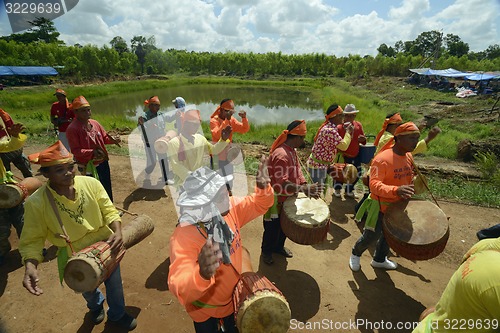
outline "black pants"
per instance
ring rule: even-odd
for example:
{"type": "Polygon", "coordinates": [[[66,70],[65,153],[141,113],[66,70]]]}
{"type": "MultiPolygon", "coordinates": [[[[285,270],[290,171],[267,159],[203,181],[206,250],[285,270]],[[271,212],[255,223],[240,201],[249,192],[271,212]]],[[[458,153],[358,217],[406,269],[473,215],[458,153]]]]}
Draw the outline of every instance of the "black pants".
{"type": "Polygon", "coordinates": [[[283,249],[286,237],[281,227],[279,216],[278,218],[273,218],[269,221],[264,220],[263,222],[264,230],[261,248],[263,254],[270,255],[274,252],[281,251],[279,250],[283,249]]]}
{"type": "Polygon", "coordinates": [[[195,333],[217,333],[221,332],[228,333],[238,333],[238,328],[237,330],[234,315],[234,313],[222,319],[224,327],[224,332],[219,326],[221,319],[215,318],[210,318],[204,322],[199,323],[194,321],[195,333]]]}
{"type": "Polygon", "coordinates": [[[483,229],[477,232],[477,236],[479,240],[490,238],[496,238],[500,237],[500,223],[489,228],[483,229]]]}
{"type": "Polygon", "coordinates": [[[379,262],[384,262],[386,257],[389,252],[389,246],[386,241],[383,232],[383,214],[380,212],[378,220],[374,231],[364,229],[362,236],[358,240],[352,250],[352,254],[357,256],[361,256],[362,254],[372,243],[377,242],[375,252],[373,257],[374,261],[379,262]]]}
{"type": "Polygon", "coordinates": [[[5,167],[6,171],[10,171],[11,169],[10,163],[13,163],[21,172],[24,178],[33,176],[29,160],[23,153],[23,149],[19,149],[14,151],[3,153],[0,154],[0,157],[5,167]]]}
{"type": "Polygon", "coordinates": [[[105,189],[111,201],[113,202],[113,198],[111,180],[110,170],[109,163],[108,161],[104,161],[97,166],[96,165],[96,169],[101,183],[105,189]]]}

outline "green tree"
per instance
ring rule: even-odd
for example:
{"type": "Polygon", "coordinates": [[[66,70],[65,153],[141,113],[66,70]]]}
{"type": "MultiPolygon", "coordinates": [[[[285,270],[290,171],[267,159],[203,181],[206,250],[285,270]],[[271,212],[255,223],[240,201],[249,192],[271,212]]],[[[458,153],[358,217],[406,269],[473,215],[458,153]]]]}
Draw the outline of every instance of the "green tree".
{"type": "Polygon", "coordinates": [[[448,54],[452,56],[455,56],[459,58],[464,55],[467,55],[469,51],[469,45],[461,40],[461,38],[457,35],[451,34],[447,34],[445,38],[444,37],[444,42],[446,46],[448,54]]]}
{"type": "Polygon", "coordinates": [[[120,55],[125,52],[129,52],[129,50],[126,41],[120,36],[115,36],[110,42],[111,47],[119,53],[120,55]]]}

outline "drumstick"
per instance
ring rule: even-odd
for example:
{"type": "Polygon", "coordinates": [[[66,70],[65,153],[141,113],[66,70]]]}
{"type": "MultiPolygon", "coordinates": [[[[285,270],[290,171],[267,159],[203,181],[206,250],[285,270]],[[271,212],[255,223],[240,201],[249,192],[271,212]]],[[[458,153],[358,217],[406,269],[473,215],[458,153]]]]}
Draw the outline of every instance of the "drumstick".
{"type": "Polygon", "coordinates": [[[133,213],[125,209],[121,208],[117,206],[114,207],[119,210],[132,216],[138,216],[138,214],[137,213],[133,213]]]}

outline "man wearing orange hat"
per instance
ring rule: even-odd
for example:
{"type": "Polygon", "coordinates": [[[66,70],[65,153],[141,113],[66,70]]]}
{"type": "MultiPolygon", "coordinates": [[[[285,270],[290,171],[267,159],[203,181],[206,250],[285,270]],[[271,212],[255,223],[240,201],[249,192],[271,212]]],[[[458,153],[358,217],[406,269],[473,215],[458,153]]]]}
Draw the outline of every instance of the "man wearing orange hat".
{"type": "Polygon", "coordinates": [[[57,131],[58,138],[64,145],[69,151],[70,149],[69,144],[66,135],[66,131],[69,125],[75,117],[75,115],[67,99],[67,95],[65,91],[61,89],[56,89],[56,91],[54,94],[58,100],[52,104],[50,112],[51,121],[57,131]]]}
{"type": "Polygon", "coordinates": [[[78,165],[78,170],[84,174],[93,176],[98,179],[103,185],[111,200],[113,200],[110,170],[108,153],[105,146],[107,144],[119,144],[119,139],[115,139],[109,135],[101,125],[95,120],[91,119],[91,110],[89,102],[83,96],[79,96],[73,100],[72,105],[76,118],[68,127],[66,133],[71,150],[78,165]]]}
{"type": "Polygon", "coordinates": [[[165,135],[165,121],[170,121],[176,118],[169,119],[159,112],[160,106],[161,104],[158,96],[153,96],[144,102],[147,108],[147,109],[138,119],[138,124],[141,128],[146,149],[146,158],[145,181],[149,183],[151,174],[154,170],[156,165],[157,157],[158,156],[164,184],[167,184],[169,171],[169,166],[167,158],[164,154],[157,154],[154,149],[154,142],[165,135]]]}
{"type": "Polygon", "coordinates": [[[351,141],[351,137],[353,130],[352,124],[346,128],[346,133],[343,139],[338,132],[337,125],[343,124],[343,110],[338,104],[331,104],[327,110],[324,123],[320,127],[317,132],[314,139],[314,144],[312,148],[311,153],[307,161],[308,170],[313,182],[324,184],[327,176],[327,169],[334,162],[337,155],[338,149],[343,150],[347,149],[351,141]]]}
{"type": "Polygon", "coordinates": [[[170,165],[174,174],[174,183],[178,186],[182,185],[189,173],[203,166],[205,157],[212,154],[217,154],[223,151],[229,143],[229,138],[231,134],[231,126],[226,126],[221,132],[221,136],[215,144],[211,144],[202,134],[198,133],[201,123],[201,119],[199,110],[189,110],[184,113],[181,122],[180,134],[168,142],[167,149],[170,165]]]}
{"type": "MultiPolygon", "coordinates": [[[[72,254],[99,241],[105,241],[109,243],[112,254],[122,250],[123,245],[120,216],[100,182],[92,177],[75,176],[76,172],[73,156],[59,140],[44,151],[29,156],[33,162],[41,165],[40,171],[49,181],[25,201],[25,223],[19,245],[19,249],[25,268],[23,286],[31,293],[38,296],[43,293],[39,283],[38,264],[43,261],[42,250],[46,240],[58,247],[58,269],[61,282],[67,261],[72,254]]],[[[126,313],[120,269],[119,265],[104,282],[108,307],[108,321],[130,331],[136,327],[136,320],[126,313]]],[[[104,320],[104,296],[98,288],[92,291],[83,293],[93,321],[96,325],[104,320]]]]}
{"type": "Polygon", "coordinates": [[[271,253],[277,253],[288,258],[294,257],[292,253],[288,248],[284,247],[286,237],[281,227],[280,220],[280,215],[282,206],[287,197],[295,195],[299,192],[303,192],[310,197],[318,198],[321,194],[323,190],[323,185],[316,183],[308,185],[302,172],[299,159],[295,149],[305,146],[304,140],[307,132],[305,120],[296,120],[289,124],[289,125],[275,141],[271,147],[268,167],[272,185],[275,193],[275,203],[268,211],[264,217],[263,225],[264,229],[261,248],[263,261],[267,264],[272,264],[274,261],[271,253]]]}
{"type": "MultiPolygon", "coordinates": [[[[210,128],[212,136],[212,142],[216,142],[221,138],[222,130],[228,126],[231,126],[232,132],[228,140],[232,143],[232,133],[239,133],[243,134],[249,132],[250,126],[245,111],[241,110],[238,114],[241,118],[241,122],[236,119],[232,116],[235,112],[235,107],[234,102],[230,99],[223,99],[215,112],[211,115],[210,124],[210,128]]],[[[224,176],[234,174],[234,168],[232,164],[227,161],[227,149],[218,154],[218,167],[224,176]]],[[[229,187],[233,187],[231,183],[229,187]]]]}
{"type": "MultiPolygon", "coordinates": [[[[377,135],[374,144],[377,148],[376,147],[375,155],[376,155],[383,150],[390,148],[394,144],[393,139],[395,131],[403,122],[403,121],[399,113],[393,113],[387,115],[382,127],[382,128],[377,135]]],[[[429,142],[433,140],[441,131],[438,127],[433,127],[429,132],[426,138],[419,141],[415,149],[412,153],[414,155],[422,153],[426,151],[428,147],[429,142]]]]}
{"type": "MultiPolygon", "coordinates": [[[[13,207],[0,209],[0,267],[5,261],[6,255],[10,252],[11,246],[9,240],[12,225],[16,230],[18,237],[20,237],[23,226],[24,205],[21,203],[13,207]]],[[[9,135],[7,140],[0,140],[0,152],[6,152],[18,150],[22,147],[27,138],[25,134],[20,133],[24,128],[22,124],[13,124],[6,129],[6,131],[9,135]]],[[[1,159],[0,160],[0,186],[4,186],[8,183],[16,183],[11,172],[7,172],[1,159]]]]}
{"type": "MultiPolygon", "coordinates": [[[[0,157],[6,170],[6,171],[10,172],[11,168],[11,163],[15,165],[22,173],[24,178],[33,176],[29,160],[26,157],[23,152],[23,147],[10,151],[5,151],[0,153],[0,157]]],[[[14,122],[10,115],[7,112],[0,108],[0,141],[9,141],[10,139],[9,131],[8,129],[14,125],[14,122]]]]}
{"type": "Polygon", "coordinates": [[[366,214],[367,216],[363,233],[354,246],[349,261],[350,268],[354,271],[360,271],[360,259],[363,252],[373,243],[377,241],[376,249],[371,264],[374,268],[397,269],[397,264],[387,258],[389,248],[382,231],[383,216],[388,206],[392,203],[411,198],[414,194],[413,175],[414,177],[412,153],[417,145],[420,135],[420,131],[414,123],[409,122],[401,125],[396,129],[394,139],[395,143],[393,147],[386,150],[375,156],[372,162],[370,170],[370,185],[371,195],[363,202],[356,215],[355,219],[360,219],[366,214]]]}

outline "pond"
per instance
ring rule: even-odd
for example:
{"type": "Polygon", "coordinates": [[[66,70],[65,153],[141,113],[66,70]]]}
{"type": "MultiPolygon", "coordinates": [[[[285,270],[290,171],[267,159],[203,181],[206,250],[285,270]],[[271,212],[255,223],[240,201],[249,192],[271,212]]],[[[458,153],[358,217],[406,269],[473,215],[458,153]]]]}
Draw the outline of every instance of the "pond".
{"type": "Polygon", "coordinates": [[[144,109],[143,101],[156,94],[162,103],[160,111],[165,112],[174,111],[171,101],[178,96],[182,96],[186,101],[188,108],[195,108],[200,110],[203,122],[208,120],[222,99],[229,98],[235,101],[235,111],[245,110],[251,123],[256,125],[269,124],[287,124],[296,119],[315,120],[324,120],[324,115],[320,99],[315,101],[311,91],[289,88],[284,88],[216,85],[193,85],[158,89],[153,89],[149,91],[134,92],[97,99],[91,101],[93,114],[105,113],[119,116],[124,114],[128,118],[135,121],[144,109]]]}

